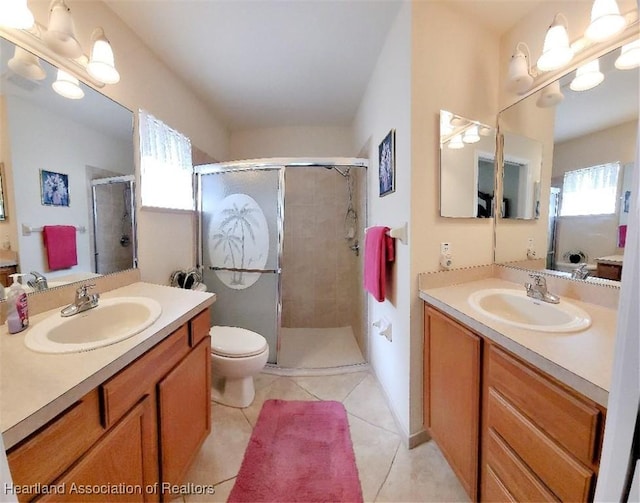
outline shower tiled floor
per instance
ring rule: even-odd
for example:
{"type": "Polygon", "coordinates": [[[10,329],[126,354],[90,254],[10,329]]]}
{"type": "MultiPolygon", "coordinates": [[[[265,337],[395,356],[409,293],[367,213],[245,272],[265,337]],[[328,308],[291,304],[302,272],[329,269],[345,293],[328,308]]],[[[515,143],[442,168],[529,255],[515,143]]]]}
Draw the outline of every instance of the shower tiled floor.
{"type": "Polygon", "coordinates": [[[256,400],[247,409],[235,409],[212,403],[212,432],[199,453],[185,479],[185,483],[215,485],[215,494],[207,496],[186,495],[175,500],[188,503],[213,501],[218,502],[226,501],[235,481],[252,431],[263,403],[268,399],[309,400],[336,400],[342,402],[347,410],[351,436],[365,502],[445,502],[469,501],[461,485],[434,442],[430,441],[410,450],[403,445],[381,390],[373,374],[366,372],[316,377],[286,377],[262,374],[256,377],[256,400]]]}
{"type": "Polygon", "coordinates": [[[299,368],[308,369],[337,367],[365,363],[364,359],[356,341],[351,326],[334,328],[282,328],[280,335],[280,349],[278,355],[278,367],[285,368],[299,368]]]}

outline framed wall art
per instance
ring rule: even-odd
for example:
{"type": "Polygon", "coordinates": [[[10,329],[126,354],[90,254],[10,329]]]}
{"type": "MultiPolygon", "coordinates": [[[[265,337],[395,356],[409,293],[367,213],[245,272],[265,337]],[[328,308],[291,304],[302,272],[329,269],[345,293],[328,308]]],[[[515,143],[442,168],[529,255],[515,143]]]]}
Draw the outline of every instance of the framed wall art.
{"type": "Polygon", "coordinates": [[[40,176],[41,198],[42,204],[46,206],[57,206],[68,207],[70,202],[69,195],[69,180],[68,175],[45,170],[40,170],[40,176]]]}
{"type": "Polygon", "coordinates": [[[380,144],[378,149],[379,151],[379,196],[382,197],[395,191],[395,129],[392,129],[380,144]]]}

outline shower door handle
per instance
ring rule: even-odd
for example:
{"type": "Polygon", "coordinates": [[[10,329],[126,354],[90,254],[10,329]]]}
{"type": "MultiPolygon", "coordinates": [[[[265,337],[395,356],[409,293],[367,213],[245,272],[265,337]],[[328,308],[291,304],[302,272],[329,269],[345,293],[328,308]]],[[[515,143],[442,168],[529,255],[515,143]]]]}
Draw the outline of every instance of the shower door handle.
{"type": "Polygon", "coordinates": [[[213,266],[209,266],[209,270],[220,271],[240,272],[253,273],[273,273],[277,274],[281,273],[281,268],[273,269],[257,269],[235,268],[221,267],[213,266]]]}

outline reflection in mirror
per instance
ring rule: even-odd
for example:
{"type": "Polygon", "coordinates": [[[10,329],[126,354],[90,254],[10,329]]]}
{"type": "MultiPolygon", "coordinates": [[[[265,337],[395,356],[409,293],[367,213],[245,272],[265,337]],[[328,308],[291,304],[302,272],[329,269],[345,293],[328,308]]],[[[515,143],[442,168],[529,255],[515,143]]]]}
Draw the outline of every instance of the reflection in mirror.
{"type": "MultiPolygon", "coordinates": [[[[532,256],[527,250],[534,251],[537,259],[528,262],[527,268],[547,268],[578,279],[591,278],[619,280],[623,266],[623,255],[627,229],[626,225],[631,195],[631,176],[636,169],[635,160],[639,103],[639,68],[617,69],[614,62],[621,51],[615,50],[600,58],[599,64],[605,80],[589,90],[574,91],[571,85],[576,73],[571,72],[556,83],[504,110],[499,116],[499,129],[528,137],[542,144],[542,164],[539,193],[540,197],[539,222],[499,220],[496,226],[496,263],[521,261],[532,256]]],[[[505,135],[505,161],[508,160],[507,139],[505,135]]]]}
{"type": "Polygon", "coordinates": [[[53,91],[52,86],[58,73],[55,67],[0,38],[0,147],[0,161],[4,162],[5,176],[5,199],[10,211],[10,219],[0,223],[0,236],[3,246],[1,258],[5,264],[12,254],[19,271],[28,275],[33,271],[46,275],[49,286],[84,280],[93,276],[135,267],[136,259],[133,176],[134,172],[133,113],[83,83],[79,85],[85,96],[79,99],[68,99],[53,91]],[[52,226],[75,226],[75,245],[67,233],[61,242],[56,235],[45,247],[44,234],[50,236],[52,226]],[[72,251],[61,263],[52,257],[53,250],[70,245],[72,251]]]}
{"type": "Polygon", "coordinates": [[[459,116],[447,111],[440,110],[440,215],[444,217],[463,218],[493,218],[495,147],[495,129],[479,122],[459,116]]]}
{"type": "Polygon", "coordinates": [[[501,218],[528,219],[540,218],[540,181],[542,162],[542,142],[504,130],[504,139],[502,173],[502,209],[501,218]]]}
{"type": "Polygon", "coordinates": [[[4,180],[4,163],[0,161],[0,221],[5,221],[6,219],[5,197],[4,180]]]}

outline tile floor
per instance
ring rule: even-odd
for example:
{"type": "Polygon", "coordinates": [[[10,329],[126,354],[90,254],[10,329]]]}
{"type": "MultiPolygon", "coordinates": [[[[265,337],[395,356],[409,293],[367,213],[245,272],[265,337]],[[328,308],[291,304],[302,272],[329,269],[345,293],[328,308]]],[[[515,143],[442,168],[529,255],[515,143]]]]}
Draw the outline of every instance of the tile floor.
{"type": "Polygon", "coordinates": [[[256,400],[247,409],[235,409],[212,403],[212,431],[186,477],[185,483],[215,485],[215,495],[186,495],[175,500],[184,503],[226,501],[235,481],[248,442],[262,405],[266,399],[315,400],[337,400],[342,402],[347,410],[353,444],[365,502],[423,502],[470,501],[433,440],[408,451],[402,444],[392,417],[375,377],[368,372],[316,377],[285,377],[263,374],[256,377],[256,400]]]}

